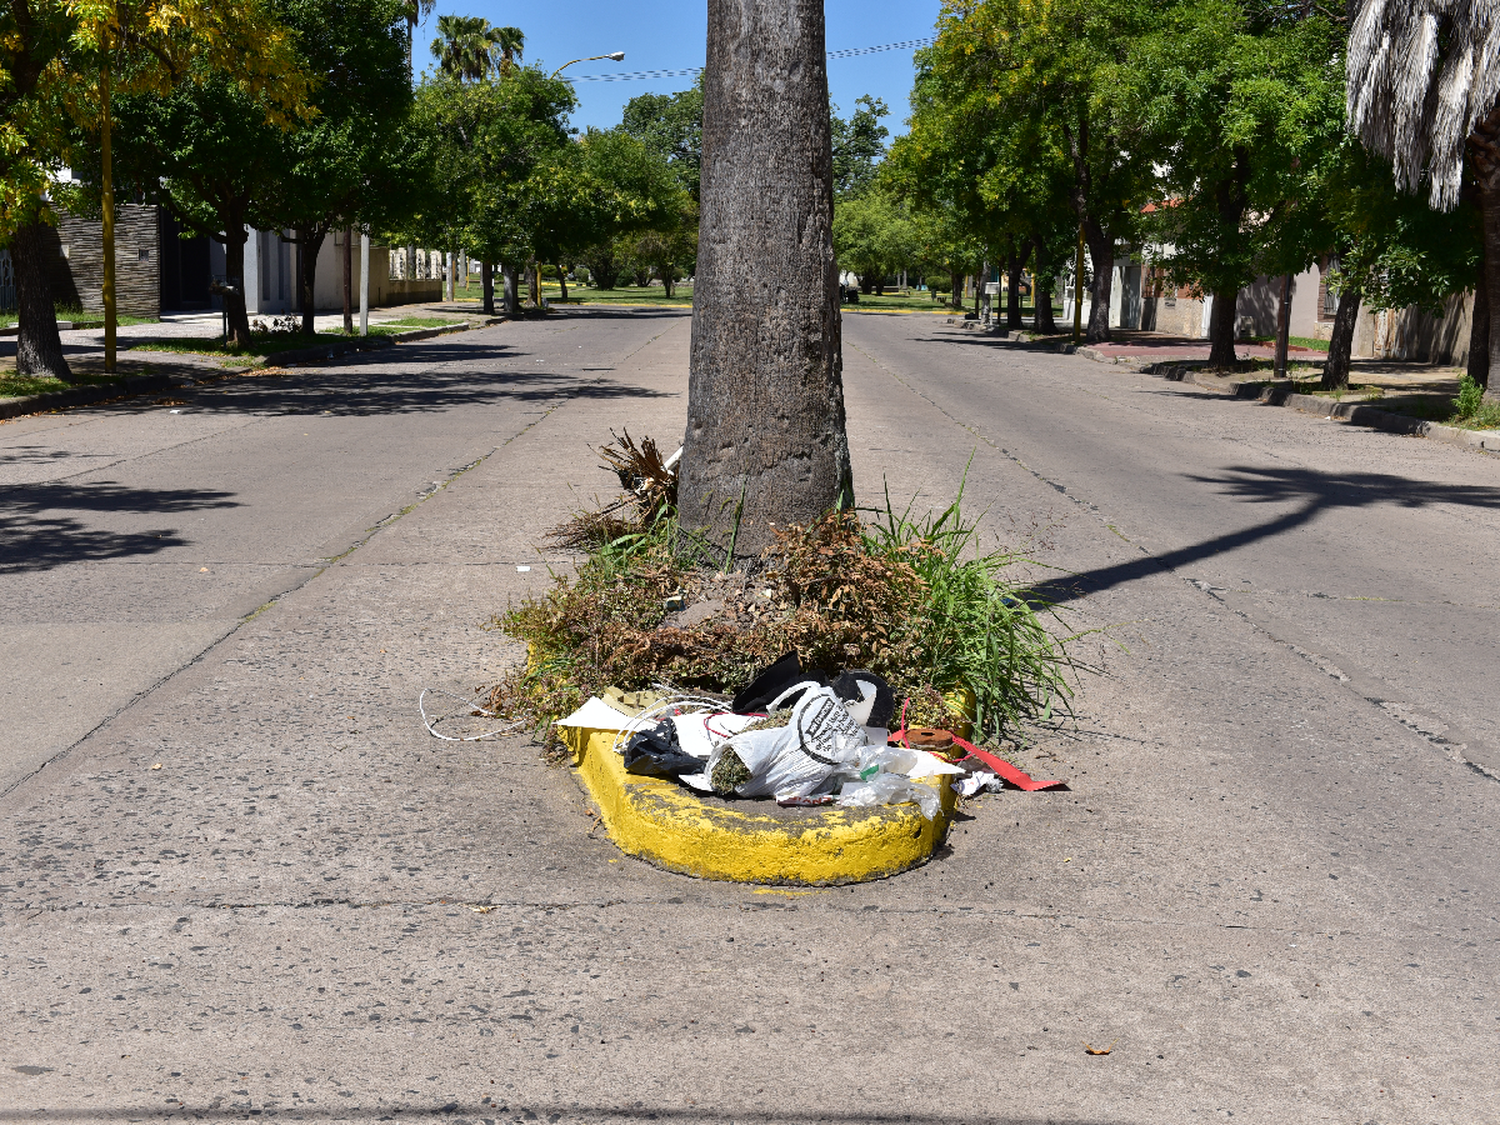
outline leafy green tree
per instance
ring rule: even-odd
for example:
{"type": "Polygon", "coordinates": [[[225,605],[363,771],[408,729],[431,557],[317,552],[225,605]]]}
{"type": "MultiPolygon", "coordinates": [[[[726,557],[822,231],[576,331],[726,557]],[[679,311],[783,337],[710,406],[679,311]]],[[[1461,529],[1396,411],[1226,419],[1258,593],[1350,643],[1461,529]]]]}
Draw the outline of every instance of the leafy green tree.
{"type": "Polygon", "coordinates": [[[278,175],[253,205],[253,224],[261,228],[289,229],[302,251],[299,302],[305,332],[314,332],[316,270],[322,246],[333,231],[365,228],[420,192],[426,172],[414,158],[406,130],[413,97],[406,85],[389,81],[400,68],[405,47],[400,0],[275,0],[286,25],[296,31],[305,72],[317,82],[312,100],[317,112],[296,127],[279,135],[278,175]]]}
{"type": "Polygon", "coordinates": [[[839,117],[837,105],[830,105],[831,140],[835,197],[839,200],[863,194],[873,183],[880,162],[886,153],[889,131],[879,120],[889,114],[888,105],[881,99],[862,94],[856,101],[856,109],[847,120],[839,117]]]}
{"type": "MultiPolygon", "coordinates": [[[[1108,311],[1116,245],[1136,235],[1136,219],[1155,158],[1135,108],[1117,97],[1132,45],[1159,17],[1162,5],[1143,0],[945,0],[935,45],[918,53],[919,68],[909,146],[924,164],[943,163],[952,203],[978,217],[984,212],[963,200],[964,178],[976,179],[970,158],[955,150],[944,157],[945,134],[978,137],[984,132],[1013,134],[1017,142],[990,146],[990,169],[999,169],[998,180],[983,193],[997,202],[1013,198],[1011,190],[1030,178],[1050,186],[1054,169],[1064,169],[1066,201],[1084,232],[1093,266],[1088,340],[1109,339],[1108,311]]],[[[997,235],[1020,235],[1013,207],[984,204],[999,220],[987,231],[972,223],[968,233],[993,246],[997,235]]],[[[976,181],[974,195],[984,201],[976,181]]]]}
{"type": "Polygon", "coordinates": [[[491,28],[488,20],[481,17],[464,17],[444,14],[438,18],[438,37],[432,41],[431,50],[443,72],[459,80],[476,80],[488,76],[494,65],[491,55],[498,29],[491,28]]]}
{"type": "Polygon", "coordinates": [[[838,201],[835,208],[833,229],[834,245],[840,268],[857,275],[862,291],[883,293],[885,278],[916,263],[919,252],[918,233],[903,202],[891,193],[877,188],[838,201]]]}
{"type": "MultiPolygon", "coordinates": [[[[95,170],[93,201],[104,215],[106,352],[112,355],[112,171],[109,159],[114,96],[168,96],[201,82],[220,81],[254,102],[263,121],[284,123],[302,112],[308,83],[298,69],[290,34],[259,0],[15,0],[0,9],[0,242],[12,238],[23,311],[18,352],[19,370],[70,377],[57,340],[47,258],[41,226],[55,218],[43,196],[50,172],[66,162],[77,171],[95,170]]],[[[73,193],[73,204],[88,206],[90,192],[73,193]]]]}
{"type": "Polygon", "coordinates": [[[513,266],[532,258],[558,208],[558,193],[568,190],[563,166],[573,159],[565,118],[576,102],[570,85],[531,67],[516,67],[496,78],[468,83],[441,74],[423,83],[417,92],[414,133],[425,140],[424,158],[433,171],[432,187],[406,223],[392,232],[436,245],[463,245],[481,264],[486,311],[493,312],[493,268],[497,264],[513,266]]]}
{"type": "Polygon", "coordinates": [[[652,151],[665,160],[696,203],[698,199],[701,174],[704,91],[703,78],[701,73],[691,89],[669,95],[645,94],[631,99],[624,108],[620,129],[641,141],[652,151]]]}
{"type": "Polygon", "coordinates": [[[1174,285],[1196,284],[1213,295],[1210,364],[1234,364],[1238,292],[1262,273],[1300,272],[1316,255],[1318,249],[1277,229],[1307,230],[1308,182],[1303,170],[1341,142],[1343,81],[1329,64],[1340,56],[1342,29],[1320,13],[1286,19],[1278,8],[1256,19],[1237,0],[1187,0],[1164,10],[1153,30],[1138,36],[1121,71],[1120,98],[1139,108],[1142,134],[1151,138],[1145,149],[1160,154],[1152,196],[1171,203],[1153,210],[1149,230],[1163,250],[1158,259],[1174,285]]]}
{"type": "Polygon", "coordinates": [[[498,68],[501,76],[508,76],[514,68],[517,60],[523,57],[524,41],[524,33],[518,28],[511,25],[491,29],[490,39],[494,46],[500,53],[498,68]]]}
{"type": "Polygon", "coordinates": [[[551,263],[598,257],[592,248],[609,245],[620,259],[639,263],[649,273],[655,271],[669,291],[696,240],[696,207],[666,160],[633,135],[619,128],[610,130],[591,129],[539,168],[533,195],[534,251],[541,260],[551,263]],[[633,235],[630,246],[621,245],[619,239],[633,235]]]}
{"type": "MultiPolygon", "coordinates": [[[[1318,167],[1320,206],[1309,214],[1310,237],[1326,249],[1325,267],[1332,266],[1330,282],[1339,298],[1323,381],[1330,388],[1348,386],[1352,338],[1361,306],[1376,310],[1414,306],[1435,315],[1441,315],[1448,297],[1482,285],[1482,225],[1476,202],[1469,197],[1448,213],[1432,209],[1425,200],[1398,188],[1389,163],[1369,153],[1354,137],[1346,137],[1318,167]]],[[[1483,309],[1475,316],[1479,344],[1471,347],[1470,364],[1483,363],[1483,309]]]]}
{"type": "Polygon", "coordinates": [[[269,117],[259,95],[229,75],[211,71],[176,87],[165,97],[143,94],[120,99],[121,162],[143,194],[161,199],[187,228],[225,244],[227,277],[241,281],[239,292],[226,297],[230,339],[243,342],[249,333],[242,283],[248,228],[292,229],[303,244],[303,318],[311,317],[310,287],[318,249],[329,230],[361,220],[360,211],[380,189],[397,157],[384,146],[411,96],[389,77],[401,65],[400,0],[273,0],[272,11],[295,37],[298,69],[315,89],[302,114],[295,119],[269,117]]]}

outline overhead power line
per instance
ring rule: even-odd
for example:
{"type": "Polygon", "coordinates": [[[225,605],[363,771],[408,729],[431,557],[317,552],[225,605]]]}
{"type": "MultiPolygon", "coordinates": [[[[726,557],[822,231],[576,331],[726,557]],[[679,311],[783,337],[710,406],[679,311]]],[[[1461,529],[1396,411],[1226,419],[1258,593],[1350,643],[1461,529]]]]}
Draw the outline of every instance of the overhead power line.
{"type": "MultiPolygon", "coordinates": [[[[619,73],[604,73],[566,77],[565,80],[574,82],[603,81],[613,82],[695,75],[703,71],[700,67],[619,73]]],[[[936,40],[930,37],[874,46],[827,52],[828,59],[840,59],[895,50],[914,49],[930,45],[936,40]]]]}

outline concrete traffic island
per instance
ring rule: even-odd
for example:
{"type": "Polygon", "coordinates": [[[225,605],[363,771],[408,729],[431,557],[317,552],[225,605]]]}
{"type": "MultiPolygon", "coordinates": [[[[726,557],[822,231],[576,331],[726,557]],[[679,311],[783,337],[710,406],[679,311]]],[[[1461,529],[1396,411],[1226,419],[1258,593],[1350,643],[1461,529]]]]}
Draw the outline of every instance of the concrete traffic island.
{"type": "Polygon", "coordinates": [[[950,776],[916,779],[939,792],[940,813],[929,821],[914,802],[866,808],[781,808],[772,800],[732,802],[697,796],[671,781],[626,773],[621,755],[613,748],[619,732],[581,727],[559,727],[559,733],[572,752],[577,775],[597,805],[606,831],[621,850],[664,869],[707,879],[785,886],[824,886],[864,882],[894,875],[925,863],[945,837],[957,800],[950,776]]]}

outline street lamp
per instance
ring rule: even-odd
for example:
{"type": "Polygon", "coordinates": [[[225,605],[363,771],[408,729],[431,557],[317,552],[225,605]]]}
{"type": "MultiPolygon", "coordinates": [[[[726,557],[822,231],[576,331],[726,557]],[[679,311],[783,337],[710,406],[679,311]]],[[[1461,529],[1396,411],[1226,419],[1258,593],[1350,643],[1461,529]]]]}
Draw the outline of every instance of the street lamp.
{"type": "Polygon", "coordinates": [[[626,56],[623,51],[612,52],[612,53],[571,60],[555,70],[549,77],[554,79],[566,68],[578,62],[583,62],[607,59],[618,62],[622,62],[626,56]]]}

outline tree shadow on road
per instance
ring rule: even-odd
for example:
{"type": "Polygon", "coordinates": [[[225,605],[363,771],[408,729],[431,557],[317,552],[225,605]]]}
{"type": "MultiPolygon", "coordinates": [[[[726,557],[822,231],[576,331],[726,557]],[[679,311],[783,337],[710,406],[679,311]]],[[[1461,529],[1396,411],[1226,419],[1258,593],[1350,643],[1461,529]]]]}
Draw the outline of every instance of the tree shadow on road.
{"type": "Polygon", "coordinates": [[[1369,472],[1325,473],[1304,469],[1228,467],[1218,476],[1183,475],[1185,479],[1216,488],[1220,494],[1243,503],[1296,505],[1275,518],[1162,554],[1143,554],[1138,558],[1089,571],[1057,577],[1032,586],[1030,593],[1039,602],[1057,605],[1130,582],[1163,574],[1305,526],[1326,511],[1392,506],[1413,509],[1444,505],[1483,510],[1500,510],[1500,488],[1427,481],[1369,472]]]}
{"type": "Polygon", "coordinates": [[[232,493],[192,489],[149,490],[126,487],[106,481],[88,484],[38,483],[7,487],[0,495],[0,542],[5,545],[0,557],[0,573],[19,573],[46,570],[76,562],[101,561],[154,554],[189,543],[175,528],[166,527],[127,532],[92,526],[79,513],[120,513],[164,515],[240,506],[232,493]]]}
{"type": "Polygon", "coordinates": [[[571,399],[603,400],[659,398],[672,393],[607,378],[610,368],[560,368],[554,363],[537,364],[529,354],[500,344],[422,343],[421,348],[403,347],[335,358],[322,367],[300,367],[230,379],[195,393],[192,408],[215,413],[255,413],[315,412],[343,416],[422,413],[513,403],[554,402],[571,399]]]}

